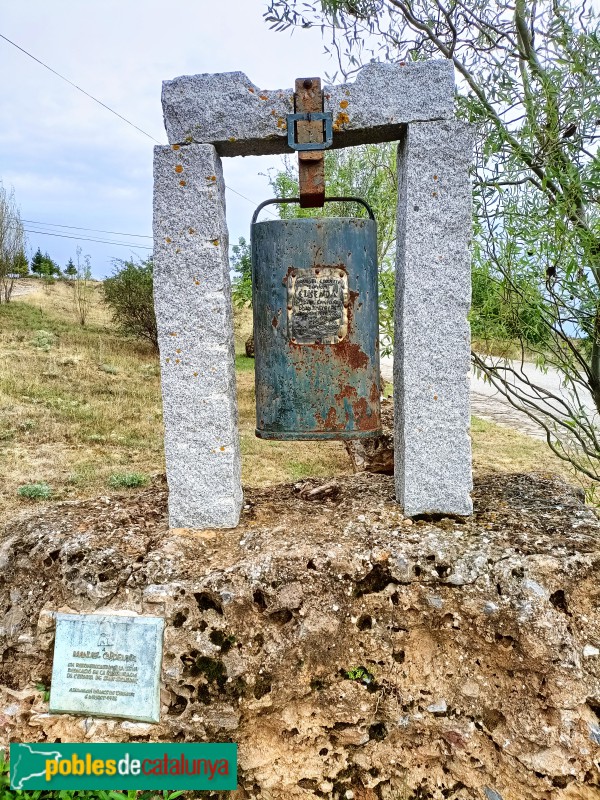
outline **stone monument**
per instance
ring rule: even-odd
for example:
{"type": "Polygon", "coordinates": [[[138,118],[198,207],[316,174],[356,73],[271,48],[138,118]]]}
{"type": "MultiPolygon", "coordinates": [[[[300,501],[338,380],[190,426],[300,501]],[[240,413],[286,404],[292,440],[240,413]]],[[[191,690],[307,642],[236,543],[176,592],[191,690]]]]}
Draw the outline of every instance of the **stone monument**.
{"type": "MultiPolygon", "coordinates": [[[[454,74],[450,60],[415,63],[370,63],[357,74],[356,82],[324,87],[325,111],[333,112],[333,148],[399,140],[395,330],[395,494],[407,517],[425,513],[471,514],[471,456],[469,434],[469,383],[470,343],[467,316],[470,300],[470,266],[471,192],[468,174],[473,142],[469,126],[453,118],[454,74]]],[[[221,157],[287,153],[286,116],[293,111],[293,90],[260,90],[241,72],[187,76],[163,83],[162,103],[169,145],[155,147],[154,236],[154,285],[161,365],[170,523],[172,527],[236,527],[242,503],[225,197],[221,157]]]]}

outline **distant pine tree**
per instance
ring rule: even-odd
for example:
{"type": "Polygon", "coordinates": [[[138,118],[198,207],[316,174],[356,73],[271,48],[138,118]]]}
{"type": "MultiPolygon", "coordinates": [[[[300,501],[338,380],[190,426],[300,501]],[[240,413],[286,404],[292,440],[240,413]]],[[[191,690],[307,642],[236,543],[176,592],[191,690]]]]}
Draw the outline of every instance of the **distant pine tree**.
{"type": "Polygon", "coordinates": [[[70,258],[66,267],[64,271],[65,275],[72,279],[77,275],[77,269],[72,260],[72,258],[70,258]]]}
{"type": "Polygon", "coordinates": [[[36,252],[31,261],[31,272],[41,277],[41,276],[45,274],[45,262],[44,257],[39,247],[36,252]]]}
{"type": "Polygon", "coordinates": [[[60,268],[56,262],[54,262],[47,252],[44,255],[44,259],[46,266],[45,276],[50,277],[54,276],[59,277],[62,275],[60,268]]]}

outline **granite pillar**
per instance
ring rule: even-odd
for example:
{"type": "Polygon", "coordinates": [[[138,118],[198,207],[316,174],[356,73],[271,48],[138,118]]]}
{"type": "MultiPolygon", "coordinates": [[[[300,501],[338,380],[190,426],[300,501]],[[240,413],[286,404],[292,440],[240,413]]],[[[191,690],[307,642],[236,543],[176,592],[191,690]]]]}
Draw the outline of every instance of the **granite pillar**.
{"type": "Polygon", "coordinates": [[[408,517],[426,513],[460,515],[472,514],[470,491],[472,487],[469,394],[470,333],[467,317],[470,304],[471,284],[469,242],[471,231],[471,189],[468,172],[472,156],[472,134],[469,126],[461,122],[445,120],[409,123],[400,143],[398,153],[398,219],[394,367],[396,496],[408,517]]]}
{"type": "Polygon", "coordinates": [[[211,144],[156,146],[154,164],[154,295],[160,353],[167,478],[169,487],[169,522],[171,527],[203,528],[212,527],[235,527],[239,520],[242,498],[235,373],[235,360],[225,201],[225,189],[220,158],[211,144]]]}

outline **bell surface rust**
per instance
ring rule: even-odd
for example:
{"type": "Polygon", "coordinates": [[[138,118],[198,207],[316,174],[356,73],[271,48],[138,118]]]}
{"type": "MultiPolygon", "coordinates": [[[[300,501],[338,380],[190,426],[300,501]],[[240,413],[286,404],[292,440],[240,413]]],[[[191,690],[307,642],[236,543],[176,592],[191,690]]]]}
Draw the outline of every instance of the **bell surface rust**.
{"type": "Polygon", "coordinates": [[[253,222],[251,232],[252,252],[257,436],[266,439],[353,439],[381,435],[377,255],[377,227],[374,219],[323,217],[253,222]]]}

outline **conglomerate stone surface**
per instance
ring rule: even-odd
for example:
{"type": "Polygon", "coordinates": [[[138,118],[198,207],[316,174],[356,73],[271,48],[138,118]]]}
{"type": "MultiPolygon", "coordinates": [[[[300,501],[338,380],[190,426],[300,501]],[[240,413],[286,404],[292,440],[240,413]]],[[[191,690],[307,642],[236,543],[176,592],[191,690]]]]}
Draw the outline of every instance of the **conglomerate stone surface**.
{"type": "MultiPolygon", "coordinates": [[[[214,144],[219,154],[225,156],[274,154],[291,152],[287,144],[286,116],[294,112],[293,90],[261,90],[242,72],[183,76],[163,83],[162,100],[165,126],[170,144],[180,144],[193,142],[214,144]]],[[[324,87],[324,110],[333,112],[334,148],[372,142],[392,141],[399,138],[403,125],[412,121],[453,118],[454,77],[453,65],[449,59],[416,63],[394,62],[372,62],[361,69],[353,82],[324,87]]]]}
{"type": "Polygon", "coordinates": [[[469,248],[471,229],[471,187],[468,173],[473,146],[471,126],[454,120],[410,124],[400,143],[398,153],[398,216],[394,369],[396,494],[407,515],[411,516],[425,512],[468,515],[471,511],[471,448],[469,436],[470,412],[469,399],[470,331],[467,319],[471,296],[471,262],[469,248]]]}
{"type": "Polygon", "coordinates": [[[0,535],[0,730],[3,741],[231,741],[239,743],[239,788],[232,798],[362,800],[592,800],[600,797],[600,587],[600,524],[575,489],[552,477],[531,475],[486,475],[475,481],[473,518],[407,521],[394,501],[393,477],[364,475],[338,478],[339,491],[325,500],[307,489],[316,481],[247,491],[240,527],[227,531],[168,530],[165,485],[159,481],[147,491],[49,507],[9,521],[0,535]],[[50,714],[39,684],[49,685],[53,654],[53,611],[143,613],[166,618],[160,724],[50,714]]]}
{"type": "Polygon", "coordinates": [[[211,145],[155,147],[154,224],[154,302],[158,328],[165,435],[165,453],[169,486],[169,512],[171,525],[201,528],[212,525],[231,527],[237,525],[242,499],[235,373],[234,339],[223,177],[220,159],[211,145]]]}

